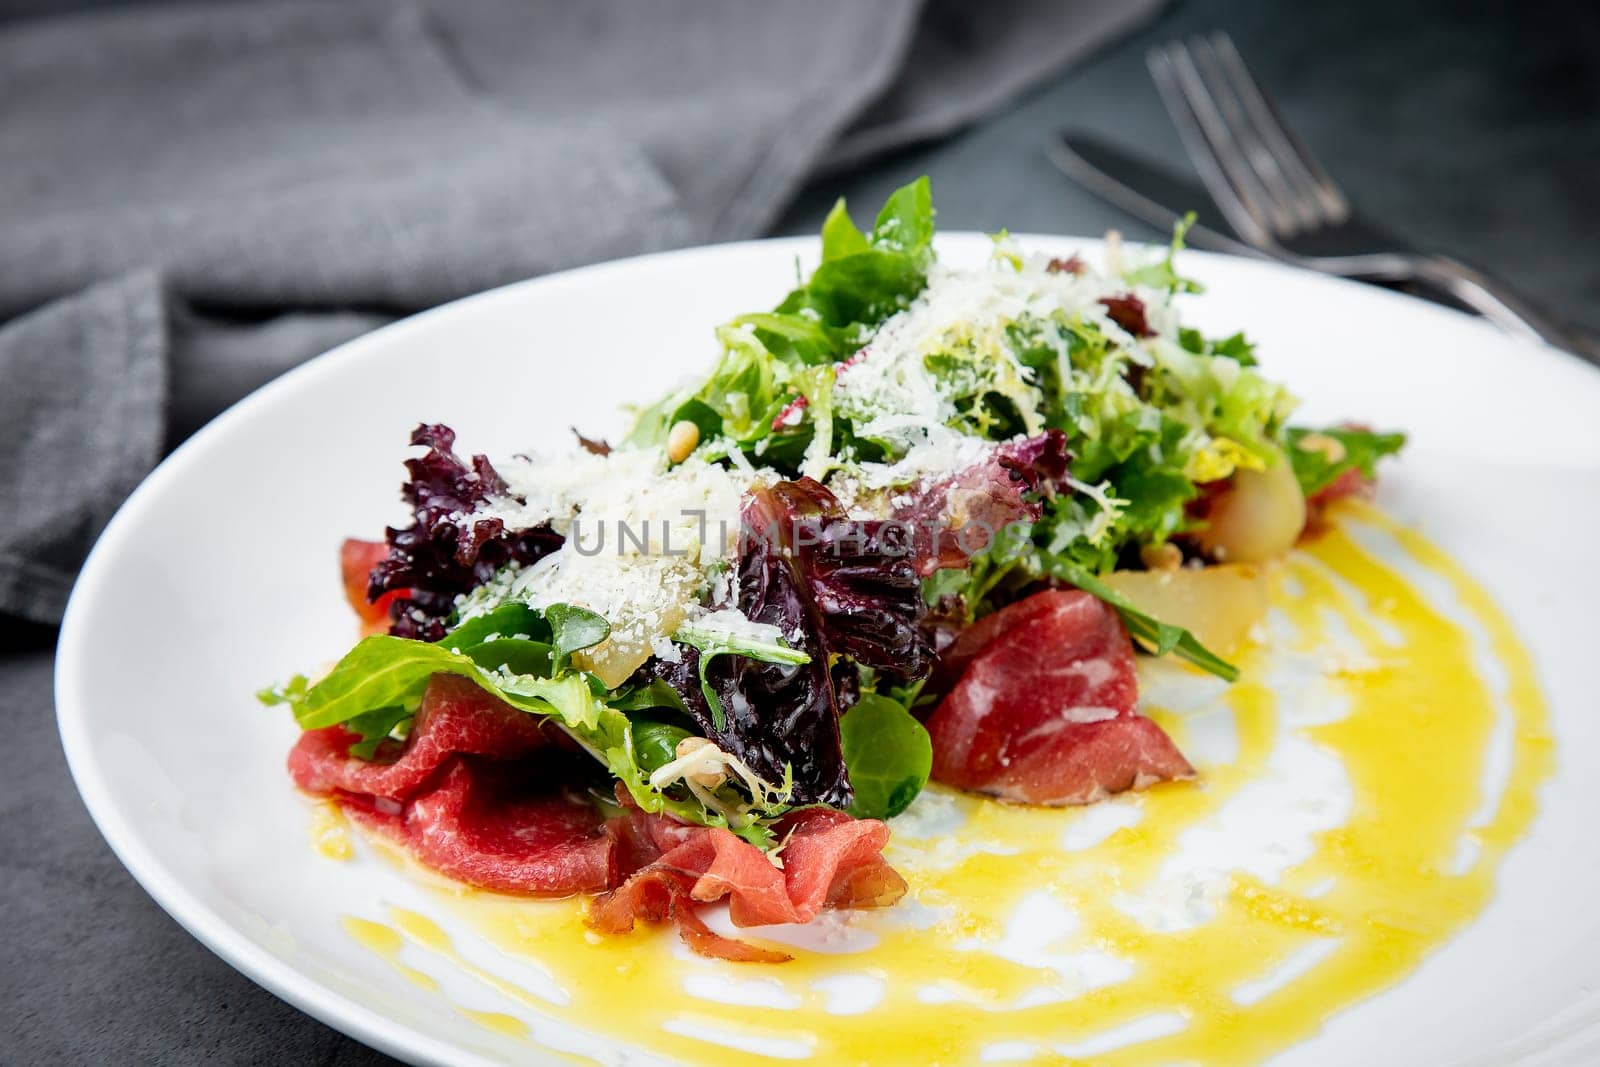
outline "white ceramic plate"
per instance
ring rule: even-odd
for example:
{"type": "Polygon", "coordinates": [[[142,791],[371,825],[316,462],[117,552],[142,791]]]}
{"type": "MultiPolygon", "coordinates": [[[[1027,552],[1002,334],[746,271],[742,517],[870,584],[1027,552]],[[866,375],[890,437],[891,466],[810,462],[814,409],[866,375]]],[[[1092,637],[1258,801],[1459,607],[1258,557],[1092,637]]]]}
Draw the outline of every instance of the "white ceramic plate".
{"type": "MultiPolygon", "coordinates": [[[[564,445],[571,424],[599,434],[621,428],[620,404],[650,398],[712,358],[711,324],[776,300],[817,246],[807,239],[713,247],[608,264],[507,287],[428,312],[352,342],[270,384],[215,421],[166,461],[122,508],[96,547],[75,589],[60,638],[57,680],[59,724],[72,771],[91,813],[119,857],[160,904],[214,951],[277,995],[363,1041],[415,1062],[481,1063],[543,1058],[537,1049],[473,1025],[447,1004],[453,996],[490,1009],[482,989],[425,993],[350,941],[336,921],[380,898],[406,900],[403,874],[383,864],[330,864],[307,847],[306,804],[290,787],[281,760],[295,733],[287,715],[256,706],[254,689],[342,653],[352,636],[333,561],[339,540],[403,518],[395,493],[408,429],[422,418],[455,426],[466,450],[495,453],[564,445]]],[[[1536,654],[1561,748],[1534,830],[1503,864],[1495,903],[1403,983],[1330,1019],[1320,1035],[1283,1056],[1283,1063],[1419,1063],[1467,1059],[1587,1062],[1595,1051],[1600,973],[1600,857],[1593,826],[1600,734],[1593,678],[1600,584],[1600,375],[1563,354],[1509,340],[1476,320],[1388,293],[1268,265],[1194,253],[1182,265],[1209,287],[1190,303],[1190,321],[1211,331],[1250,330],[1270,370],[1306,398],[1307,421],[1351,416],[1412,431],[1412,448],[1384,484],[1385,507],[1422,527],[1490,588],[1536,654]]],[[[989,248],[981,235],[947,235],[939,243],[947,262],[977,262],[989,248]]],[[[617,1059],[607,1041],[544,1027],[548,1041],[617,1059]]],[[[1035,249],[1099,253],[1092,240],[1024,238],[1035,249]]]]}

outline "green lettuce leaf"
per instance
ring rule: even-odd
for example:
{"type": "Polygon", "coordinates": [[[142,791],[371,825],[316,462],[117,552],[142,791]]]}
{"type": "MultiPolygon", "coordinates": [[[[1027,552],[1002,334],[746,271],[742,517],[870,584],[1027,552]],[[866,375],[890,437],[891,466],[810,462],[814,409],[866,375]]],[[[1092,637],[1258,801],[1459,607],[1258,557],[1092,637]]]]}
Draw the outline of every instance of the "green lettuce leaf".
{"type": "Polygon", "coordinates": [[[1376,465],[1380,459],[1398,454],[1406,442],[1406,435],[1398,432],[1385,433],[1345,428],[1314,430],[1303,428],[1290,428],[1287,432],[1289,459],[1304,495],[1310,496],[1326,488],[1349,470],[1358,470],[1368,479],[1376,477],[1376,465]],[[1313,434],[1336,441],[1344,452],[1338,460],[1332,459],[1325,448],[1306,446],[1306,439],[1313,434]]]}
{"type": "MultiPolygon", "coordinates": [[[[302,730],[341,725],[361,735],[350,751],[361,758],[372,758],[382,740],[401,730],[419,705],[430,679],[440,673],[464,677],[514,708],[554,721],[627,789],[634,802],[646,812],[667,813],[692,824],[725,827],[764,849],[775,843],[768,823],[788,808],[767,798],[755,804],[728,785],[718,792],[716,809],[694,795],[680,796],[651,787],[649,773],[667,760],[663,746],[688,732],[657,722],[648,731],[649,746],[642,751],[635,740],[635,725],[626,712],[607,705],[605,687],[585,672],[570,670],[553,677],[513,672],[509,663],[487,665],[474,658],[491,647],[536,645],[547,650],[546,663],[553,661],[555,646],[518,638],[495,638],[496,631],[478,626],[475,631],[493,638],[462,651],[435,644],[384,635],[365,638],[314,686],[299,675],[282,687],[259,694],[265,704],[289,704],[302,730]]],[[[560,627],[568,646],[596,633],[591,620],[571,615],[560,627]]]]}
{"type": "Polygon", "coordinates": [[[378,709],[357,716],[344,724],[345,728],[359,735],[361,739],[349,747],[350,753],[362,759],[371,760],[376,756],[377,750],[382,743],[408,727],[413,717],[413,712],[407,708],[398,706],[378,709]]]}
{"type": "Polygon", "coordinates": [[[821,264],[806,283],[789,294],[776,310],[781,315],[799,315],[845,333],[850,351],[859,346],[868,331],[910,303],[926,286],[926,272],[932,258],[934,215],[929,182],[924,176],[892,193],[877,217],[870,235],[862,233],[849,218],[842,201],[835,206],[824,226],[824,256],[821,264]]]}
{"type": "Polygon", "coordinates": [[[1228,682],[1236,681],[1238,669],[1205,647],[1185,628],[1162,622],[1136,608],[1129,600],[1088,572],[1064,563],[1054,567],[1057,577],[1108,603],[1119,612],[1130,635],[1149,644],[1156,655],[1173,654],[1228,682]]]}
{"type": "Polygon", "coordinates": [[[489,643],[509,655],[527,656],[531,650],[526,646],[538,646],[548,652],[551,662],[546,671],[532,672],[519,666],[514,673],[553,673],[572,653],[601,643],[610,635],[610,626],[602,616],[581,607],[559,603],[540,609],[516,601],[504,603],[485,613],[466,619],[437,642],[442,648],[470,654],[484,666],[508,665],[509,661],[494,662],[492,656],[475,654],[474,650],[489,643]]]}
{"type": "Polygon", "coordinates": [[[1124,272],[1123,279],[1129,283],[1173,292],[1200,293],[1204,288],[1197,282],[1182,276],[1177,272],[1175,262],[1177,254],[1183,250],[1185,236],[1197,219],[1191,211],[1175,224],[1168,250],[1164,258],[1124,272]]]}
{"type": "Polygon", "coordinates": [[[859,818],[888,819],[903,812],[923,789],[931,771],[932,754],[930,738],[924,726],[902,705],[886,696],[865,692],[840,719],[840,733],[846,765],[856,798],[848,811],[859,818]]]}
{"type": "Polygon", "coordinates": [[[1255,354],[1255,345],[1247,339],[1244,333],[1237,332],[1225,338],[1208,340],[1197,330],[1181,326],[1178,330],[1178,341],[1185,350],[1197,354],[1231,359],[1244,366],[1252,367],[1258,364],[1255,354]]]}
{"type": "Polygon", "coordinates": [[[701,624],[688,624],[678,629],[673,639],[699,650],[699,674],[702,693],[709,707],[715,727],[720,733],[726,726],[725,712],[717,695],[707,676],[707,668],[715,657],[723,655],[736,655],[762,662],[795,665],[809,664],[811,660],[807,652],[791,648],[780,639],[767,640],[701,624]]]}

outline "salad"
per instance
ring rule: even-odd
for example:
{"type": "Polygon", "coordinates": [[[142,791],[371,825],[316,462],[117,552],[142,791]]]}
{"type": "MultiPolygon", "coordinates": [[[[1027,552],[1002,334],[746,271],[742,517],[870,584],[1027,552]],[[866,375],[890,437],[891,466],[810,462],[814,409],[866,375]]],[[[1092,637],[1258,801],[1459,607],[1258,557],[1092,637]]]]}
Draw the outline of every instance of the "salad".
{"type": "Polygon", "coordinates": [[[1173,656],[1231,682],[1238,674],[1226,657],[1259,615],[1262,569],[1315,531],[1330,500],[1370,491],[1377,461],[1400,450],[1404,436],[1352,426],[1312,429],[1293,425],[1294,397],[1263,374],[1244,334],[1213,338],[1182,325],[1178,298],[1199,288],[1176,271],[1182,227],[1165,254],[1135,253],[1109,241],[1103,265],[1033,253],[1001,233],[985,267],[959,270],[937,262],[930,186],[925,178],[896,191],[866,231],[838,204],[822,226],[821,263],[775,306],[718,326],[715,365],[635,414],[632,432],[614,444],[580,437],[566,454],[461,458],[448,426],[419,425],[402,492],[413,521],[341,550],[346,591],[368,634],[316,682],[302,675],[260,696],[290,709],[302,733],[288,760],[293,779],[448,876],[489,890],[540,895],[595,894],[588,922],[607,934],[670,919],[696,951],[732,959],[776,959],[781,954],[711,933],[695,909],[725,899],[735,926],[811,921],[822,909],[892,905],[906,886],[882,856],[888,825],[933,780],[1014,803],[1083,804],[1126,789],[1195,776],[1183,753],[1138,707],[1137,655],[1173,656]]]}

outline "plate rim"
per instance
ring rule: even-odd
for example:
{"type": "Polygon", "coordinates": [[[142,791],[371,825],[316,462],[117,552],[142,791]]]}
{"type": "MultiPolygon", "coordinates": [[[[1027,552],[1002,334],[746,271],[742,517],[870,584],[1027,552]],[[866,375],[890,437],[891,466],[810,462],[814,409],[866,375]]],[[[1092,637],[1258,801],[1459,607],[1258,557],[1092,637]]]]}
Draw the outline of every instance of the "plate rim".
{"type": "MultiPolygon", "coordinates": [[[[202,901],[149,847],[122,814],[91,740],[88,704],[78,688],[87,653],[80,635],[86,626],[79,621],[92,612],[98,588],[115,573],[104,564],[136,524],[147,500],[203,459],[213,439],[283,393],[347,360],[360,359],[368,348],[382,349],[394,337],[524,290],[637,268],[659,261],[709,260],[746,251],[815,249],[815,236],[788,236],[700,245],[609,260],[512,282],[455,299],[381,326],[313,357],[255,389],[209,421],[157,465],[121,503],[93,545],[73,585],[59,629],[53,674],[53,692],[58,732],[73,783],[99,833],[134,880],[183,929],[240,974],[311,1017],[386,1054],[411,1063],[492,1065],[497,1062],[370,1008],[260,947],[222,914],[202,901]]],[[[1511,359],[1517,350],[1557,359],[1600,375],[1600,368],[1571,352],[1503,332],[1476,316],[1401,293],[1280,263],[1205,251],[1185,250],[1184,259],[1227,265],[1225,269],[1283,275],[1329,285],[1362,289],[1368,298],[1404,303],[1412,314],[1438,315],[1493,335],[1511,359]]],[[[1103,247],[1103,238],[1068,234],[1012,233],[1023,246],[1071,242],[1092,250],[1103,247]]],[[[977,231],[951,231],[938,234],[935,246],[970,243],[990,236],[977,231]]],[[[529,1053],[555,1063],[556,1051],[532,1045],[529,1053]]],[[[1161,249],[1157,244],[1126,242],[1124,248],[1161,249]]]]}

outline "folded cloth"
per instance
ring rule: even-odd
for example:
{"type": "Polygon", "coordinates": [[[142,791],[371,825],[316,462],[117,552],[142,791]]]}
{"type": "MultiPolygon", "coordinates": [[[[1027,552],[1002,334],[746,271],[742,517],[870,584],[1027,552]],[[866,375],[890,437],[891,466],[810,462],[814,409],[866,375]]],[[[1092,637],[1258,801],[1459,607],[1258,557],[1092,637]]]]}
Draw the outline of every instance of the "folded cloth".
{"type": "Polygon", "coordinates": [[[1162,0],[991,0],[980,7],[951,0],[660,1],[344,0],[337,4],[295,1],[140,5],[21,20],[0,27],[0,329],[0,416],[21,459],[0,465],[0,610],[44,622],[58,619],[78,563],[112,511],[168,446],[269,376],[394,317],[508,281],[620,255],[761,234],[808,175],[959,127],[1151,14],[1162,0]]]}

